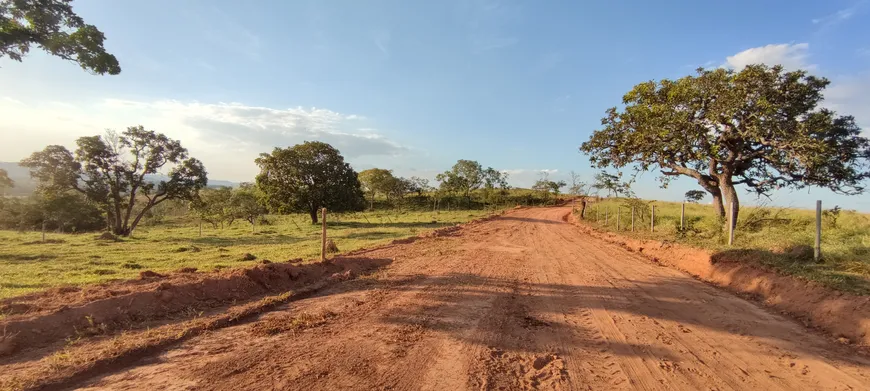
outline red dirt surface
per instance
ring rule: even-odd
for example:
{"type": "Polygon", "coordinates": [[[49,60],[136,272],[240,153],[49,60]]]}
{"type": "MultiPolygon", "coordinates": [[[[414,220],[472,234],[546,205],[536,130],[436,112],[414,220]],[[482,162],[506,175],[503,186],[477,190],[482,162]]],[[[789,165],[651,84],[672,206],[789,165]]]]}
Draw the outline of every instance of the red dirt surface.
{"type": "Polygon", "coordinates": [[[834,291],[814,283],[766,270],[754,264],[754,250],[735,250],[714,254],[705,250],[652,240],[639,240],[607,232],[601,232],[587,226],[579,226],[583,232],[596,238],[620,245],[631,251],[643,254],[659,263],[677,268],[703,280],[739,293],[752,295],[766,305],[800,319],[806,326],[818,328],[838,338],[870,347],[870,296],[859,296],[834,291]]]}
{"type": "MultiPolygon", "coordinates": [[[[39,383],[16,382],[8,376],[54,376],[50,389],[121,390],[229,390],[252,389],[311,390],[529,390],[533,389],[582,390],[642,389],[647,390],[857,390],[870,388],[870,359],[853,346],[841,344],[794,321],[677,271],[654,263],[619,246],[592,237],[564,220],[571,208],[520,209],[493,220],[342,257],[341,271],[311,274],[318,290],[253,314],[154,349],[134,350],[115,365],[58,378],[57,360],[26,358],[28,350],[12,355],[0,369],[0,385],[5,378],[10,388],[39,388],[39,383]],[[381,260],[372,275],[348,265],[381,260]]],[[[141,337],[132,333],[108,341],[93,337],[70,350],[72,357],[141,337]]],[[[285,289],[278,283],[262,292],[285,289]]]]}

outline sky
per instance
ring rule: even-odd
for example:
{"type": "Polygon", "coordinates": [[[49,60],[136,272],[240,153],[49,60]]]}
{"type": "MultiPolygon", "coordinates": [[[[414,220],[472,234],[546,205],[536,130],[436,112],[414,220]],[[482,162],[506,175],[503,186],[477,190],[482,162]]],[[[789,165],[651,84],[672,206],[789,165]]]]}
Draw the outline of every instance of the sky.
{"type": "MultiPolygon", "coordinates": [[[[578,148],[599,126],[606,109],[620,104],[622,96],[639,82],[690,75],[698,66],[739,68],[752,63],[782,64],[789,69],[804,69],[831,80],[824,105],[855,117],[863,128],[870,129],[870,4],[867,0],[785,1],[732,0],[726,4],[700,1],[581,1],[443,0],[435,1],[375,0],[295,1],[153,0],[148,1],[74,0],[74,11],[105,33],[107,50],[118,57],[123,71],[119,76],[95,76],[73,64],[35,50],[21,63],[0,57],[0,161],[16,161],[52,143],[74,147],[74,139],[139,124],[178,140],[205,164],[211,179],[251,181],[258,171],[254,159],[261,153],[315,139],[335,145],[357,171],[375,167],[393,169],[397,175],[432,178],[459,159],[470,159],[509,173],[513,186],[529,187],[544,171],[553,179],[566,179],[572,169],[590,182],[595,172],[578,148]]],[[[766,202],[780,206],[812,207],[816,199],[848,209],[870,210],[870,196],[846,197],[821,189],[783,190],[766,202]]],[[[654,171],[643,175],[633,189],[646,199],[679,200],[698,184],[684,178],[661,190],[654,171]]],[[[756,196],[745,194],[742,203],[753,204],[756,196]]]]}

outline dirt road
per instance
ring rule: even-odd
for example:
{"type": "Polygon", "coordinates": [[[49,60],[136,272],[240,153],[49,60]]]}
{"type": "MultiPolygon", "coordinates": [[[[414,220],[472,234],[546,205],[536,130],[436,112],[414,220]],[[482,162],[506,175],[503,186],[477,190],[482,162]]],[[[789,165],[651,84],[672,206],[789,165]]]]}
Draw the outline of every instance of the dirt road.
{"type": "Polygon", "coordinates": [[[854,390],[870,388],[870,361],[850,348],[806,330],[803,326],[738,297],[651,262],[618,247],[589,238],[563,220],[569,208],[519,210],[492,221],[468,227],[451,236],[427,239],[355,255],[393,261],[374,275],[341,283],[311,298],[290,303],[255,320],[198,336],[158,355],[144,358],[130,366],[79,386],[89,390],[239,390],[244,389],[353,390],[514,390],[537,389],[593,390],[632,389],[655,390],[854,390]]]}

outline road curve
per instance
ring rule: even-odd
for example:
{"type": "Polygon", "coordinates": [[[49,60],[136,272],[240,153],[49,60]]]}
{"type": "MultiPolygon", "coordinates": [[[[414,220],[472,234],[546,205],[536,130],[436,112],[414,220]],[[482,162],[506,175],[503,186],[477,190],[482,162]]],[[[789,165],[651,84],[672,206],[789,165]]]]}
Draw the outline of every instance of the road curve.
{"type": "Polygon", "coordinates": [[[659,266],[621,248],[583,235],[577,228],[563,221],[571,208],[521,209],[491,221],[466,227],[455,234],[387,247],[356,255],[393,261],[375,274],[339,284],[313,297],[294,302],[246,323],[195,337],[158,355],[146,357],[130,366],[78,385],[86,390],[238,390],[242,389],[355,390],[516,390],[539,389],[576,390],[858,390],[870,388],[870,359],[744,299],[695,280],[678,271],[659,266]]]}

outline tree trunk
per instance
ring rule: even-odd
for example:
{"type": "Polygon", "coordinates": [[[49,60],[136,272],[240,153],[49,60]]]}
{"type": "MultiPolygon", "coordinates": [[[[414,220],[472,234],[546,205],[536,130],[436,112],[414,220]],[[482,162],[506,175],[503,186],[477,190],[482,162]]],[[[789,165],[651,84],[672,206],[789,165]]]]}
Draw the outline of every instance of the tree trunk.
{"type": "Polygon", "coordinates": [[[309,211],[310,216],[312,224],[317,224],[318,222],[318,208],[312,207],[311,207],[309,211]]]}
{"type": "Polygon", "coordinates": [[[725,203],[725,210],[727,213],[725,217],[725,228],[727,233],[729,222],[736,230],[739,212],[739,201],[736,190],[730,178],[721,181],[720,187],[725,203]],[[731,212],[732,204],[734,209],[733,221],[729,221],[729,216],[731,212]]]}
{"type": "Polygon", "coordinates": [[[726,218],[725,208],[724,208],[722,195],[718,188],[716,193],[712,193],[713,197],[713,205],[717,213],[720,218],[726,218]]]}
{"type": "MultiPolygon", "coordinates": [[[[144,209],[137,215],[129,228],[125,228],[125,232],[124,236],[130,236],[141,220],[144,215],[154,206],[158,203],[150,202],[145,205],[144,209]]],[[[159,200],[163,201],[164,199],[159,200]]]]}
{"type": "Polygon", "coordinates": [[[587,207],[587,202],[584,198],[581,202],[581,208],[580,215],[581,219],[585,219],[585,214],[587,207]]]}
{"type": "Polygon", "coordinates": [[[712,204],[720,218],[727,218],[723,203],[722,191],[717,185],[715,179],[711,179],[708,177],[704,177],[706,178],[698,179],[698,183],[712,196],[713,200],[712,204]]]}

